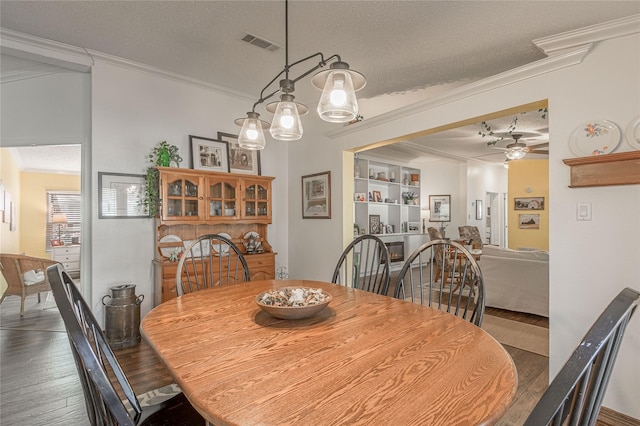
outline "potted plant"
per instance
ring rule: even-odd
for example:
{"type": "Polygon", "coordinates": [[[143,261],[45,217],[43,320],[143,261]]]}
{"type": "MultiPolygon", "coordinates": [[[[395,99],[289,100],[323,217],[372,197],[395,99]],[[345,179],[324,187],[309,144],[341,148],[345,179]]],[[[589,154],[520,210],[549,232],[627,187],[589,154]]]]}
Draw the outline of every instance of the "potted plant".
{"type": "Polygon", "coordinates": [[[148,156],[148,160],[151,165],[147,168],[145,176],[145,183],[143,204],[146,211],[150,217],[156,217],[158,210],[158,206],[160,197],[159,192],[159,173],[157,169],[158,166],[165,167],[170,167],[173,162],[178,168],[181,161],[182,163],[182,158],[179,154],[178,149],[175,145],[169,144],[165,141],[161,141],[157,146],[153,148],[151,152],[148,156]]]}
{"type": "Polygon", "coordinates": [[[401,193],[404,199],[406,205],[407,204],[414,204],[414,200],[416,200],[418,196],[418,194],[414,192],[409,191],[401,193]]]}

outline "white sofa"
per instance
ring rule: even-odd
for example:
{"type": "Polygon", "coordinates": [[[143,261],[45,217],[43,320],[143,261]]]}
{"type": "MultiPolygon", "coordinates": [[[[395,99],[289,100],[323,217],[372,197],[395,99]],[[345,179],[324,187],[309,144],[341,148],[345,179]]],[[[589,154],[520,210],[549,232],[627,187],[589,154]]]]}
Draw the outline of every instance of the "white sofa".
{"type": "Polygon", "coordinates": [[[549,256],[547,251],[528,251],[513,250],[490,245],[485,245],[482,250],[482,255],[479,263],[484,279],[486,306],[521,312],[529,313],[549,317],[549,256]]]}

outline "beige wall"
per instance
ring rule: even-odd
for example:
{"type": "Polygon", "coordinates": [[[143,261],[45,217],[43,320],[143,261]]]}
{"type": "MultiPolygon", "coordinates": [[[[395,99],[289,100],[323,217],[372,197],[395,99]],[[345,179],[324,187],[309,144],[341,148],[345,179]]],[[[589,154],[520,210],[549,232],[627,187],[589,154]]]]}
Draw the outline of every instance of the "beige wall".
{"type": "MultiPolygon", "coordinates": [[[[5,197],[5,192],[10,195],[11,201],[20,204],[20,174],[11,154],[7,149],[0,149],[0,177],[4,192],[0,193],[0,197],[5,197]]],[[[10,231],[9,217],[10,211],[10,205],[5,205],[4,211],[0,212],[0,252],[5,253],[17,253],[19,250],[19,241],[20,227],[14,231],[10,231]]],[[[0,275],[0,293],[4,293],[7,287],[6,281],[0,275]]]]}
{"type": "Polygon", "coordinates": [[[522,248],[534,248],[544,250],[549,250],[549,169],[548,160],[525,160],[510,161],[508,173],[508,237],[508,247],[513,249],[522,248]],[[514,198],[530,198],[533,197],[544,197],[544,210],[514,210],[514,198]],[[539,229],[519,229],[519,218],[520,214],[540,214],[540,220],[539,229]]]}
{"type": "Polygon", "coordinates": [[[64,191],[80,191],[80,175],[33,173],[22,172],[21,177],[21,202],[19,215],[20,219],[20,250],[31,256],[45,258],[50,258],[50,254],[45,251],[46,237],[46,214],[47,210],[46,195],[47,190],[64,191]]]}

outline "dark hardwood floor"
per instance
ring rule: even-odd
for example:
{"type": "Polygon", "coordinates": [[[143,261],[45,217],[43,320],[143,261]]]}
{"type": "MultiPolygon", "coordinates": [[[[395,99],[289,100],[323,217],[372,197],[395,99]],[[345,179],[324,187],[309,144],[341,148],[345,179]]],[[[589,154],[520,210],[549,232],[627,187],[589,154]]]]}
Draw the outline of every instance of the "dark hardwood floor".
{"type": "MultiPolygon", "coordinates": [[[[26,301],[24,318],[19,316],[19,297],[8,297],[0,306],[0,425],[5,426],[73,425],[78,426],[88,425],[82,391],[62,320],[56,308],[42,309],[44,304],[37,304],[37,296],[30,296],[26,301]]],[[[521,425],[547,384],[548,361],[546,357],[511,347],[505,346],[511,355],[518,369],[519,383],[516,400],[499,425],[521,425]]],[[[133,347],[116,351],[117,356],[136,393],[140,394],[173,382],[172,378],[147,344],[143,342],[133,347]]],[[[487,308],[489,314],[548,328],[548,319],[535,316],[487,308]]],[[[639,425],[635,420],[626,418],[608,410],[612,415],[597,423],[602,426],[625,425],[639,425]]]]}

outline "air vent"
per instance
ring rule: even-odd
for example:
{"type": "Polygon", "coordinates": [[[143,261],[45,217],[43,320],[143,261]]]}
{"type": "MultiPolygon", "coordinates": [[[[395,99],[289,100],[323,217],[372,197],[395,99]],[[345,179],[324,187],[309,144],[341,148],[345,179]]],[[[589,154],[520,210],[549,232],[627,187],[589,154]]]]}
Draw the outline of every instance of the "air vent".
{"type": "Polygon", "coordinates": [[[248,43],[265,50],[272,52],[278,51],[281,47],[278,45],[265,39],[259,37],[251,34],[247,32],[242,38],[242,40],[248,43]]]}

